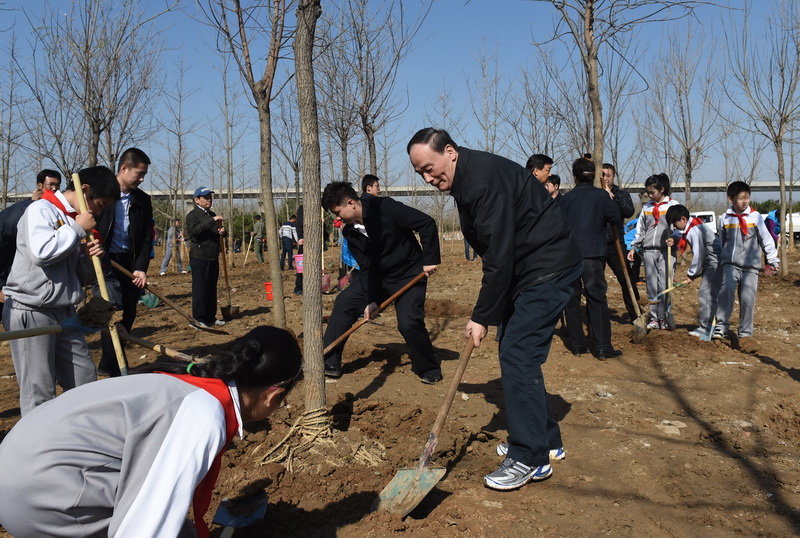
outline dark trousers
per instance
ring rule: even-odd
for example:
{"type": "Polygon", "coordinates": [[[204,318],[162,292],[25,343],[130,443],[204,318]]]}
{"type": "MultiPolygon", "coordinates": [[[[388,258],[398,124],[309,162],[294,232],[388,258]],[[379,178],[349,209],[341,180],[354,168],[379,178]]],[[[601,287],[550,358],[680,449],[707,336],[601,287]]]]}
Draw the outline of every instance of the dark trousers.
{"type": "MultiPolygon", "coordinates": [[[[106,274],[106,284],[113,303],[123,311],[121,322],[126,331],[130,332],[135,321],[138,301],[141,297],[141,289],[134,285],[131,279],[112,267],[111,272],[106,274]],[[117,294],[111,293],[112,289],[118,290],[117,294]]],[[[110,335],[106,330],[101,335],[101,343],[102,353],[98,368],[107,372],[111,376],[115,377],[120,375],[119,365],[110,335]]],[[[133,257],[131,253],[117,254],[108,253],[108,257],[133,273],[133,257]]]]}
{"type": "Polygon", "coordinates": [[[628,252],[623,243],[621,245],[623,256],[626,260],[624,266],[621,262],[615,244],[611,242],[608,246],[606,261],[616,278],[621,288],[624,302],[626,310],[633,320],[636,318],[636,309],[633,303],[634,300],[639,301],[639,295],[636,283],[638,279],[638,265],[635,275],[628,265],[627,258],[628,252]],[[624,271],[628,271],[634,294],[635,299],[631,298],[625,279],[624,271]]]}
{"type": "Polygon", "coordinates": [[[573,350],[581,347],[585,347],[587,342],[584,333],[581,311],[581,294],[585,295],[590,327],[596,351],[607,350],[611,347],[611,332],[607,296],[607,286],[604,271],[605,267],[604,258],[584,258],[582,275],[573,284],[572,296],[566,306],[565,314],[567,330],[573,350]]]}
{"type": "Polygon", "coordinates": [[[580,276],[582,268],[581,264],[561,273],[557,278],[522,290],[505,310],[499,347],[499,356],[505,407],[508,423],[509,457],[530,466],[539,466],[549,463],[549,450],[563,447],[559,426],[550,415],[541,366],[547,359],[556,323],[572,293],[574,281],[580,276]]]}
{"type": "Polygon", "coordinates": [[[213,325],[216,320],[217,298],[217,286],[219,274],[219,261],[195,258],[190,258],[190,264],[192,268],[192,315],[196,320],[204,323],[213,325]]]}
{"type": "MultiPolygon", "coordinates": [[[[424,305],[427,282],[424,278],[395,301],[395,307],[399,331],[407,343],[414,373],[421,375],[431,370],[439,370],[439,365],[434,357],[432,344],[424,322],[424,305]]],[[[326,347],[340,336],[356,322],[368,304],[367,278],[365,274],[354,271],[350,284],[337,297],[323,339],[323,346],[326,347]]],[[[345,341],[325,356],[325,365],[340,369],[345,341]]],[[[415,274],[399,281],[386,281],[382,283],[384,296],[381,300],[396,292],[417,274],[415,274]]]]}
{"type": "Polygon", "coordinates": [[[283,270],[285,265],[284,260],[286,259],[288,262],[288,268],[293,270],[293,240],[289,237],[282,236],[281,239],[282,249],[280,263],[280,269],[283,270]]]}

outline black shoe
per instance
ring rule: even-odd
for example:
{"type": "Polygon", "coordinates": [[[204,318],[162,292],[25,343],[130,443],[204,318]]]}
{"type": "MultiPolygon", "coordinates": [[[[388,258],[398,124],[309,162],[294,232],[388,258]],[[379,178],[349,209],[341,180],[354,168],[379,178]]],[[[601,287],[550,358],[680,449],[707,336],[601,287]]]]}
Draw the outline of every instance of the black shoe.
{"type": "Polygon", "coordinates": [[[437,384],[443,380],[443,376],[440,370],[430,370],[420,375],[420,379],[423,383],[430,384],[437,384]]]}
{"type": "Polygon", "coordinates": [[[573,347],[572,352],[573,356],[580,356],[584,354],[586,354],[590,352],[588,346],[584,345],[583,346],[579,346],[573,347]]]}
{"type": "Polygon", "coordinates": [[[333,367],[334,366],[325,365],[324,369],[324,373],[325,377],[328,377],[333,379],[337,379],[342,377],[342,373],[341,368],[333,367]]]}
{"type": "Polygon", "coordinates": [[[304,291],[295,289],[293,292],[294,295],[303,295],[303,292],[304,291]]]}
{"type": "Polygon", "coordinates": [[[599,350],[596,355],[597,359],[602,361],[608,358],[615,358],[620,356],[624,353],[622,351],[610,347],[603,350],[599,350]]]}

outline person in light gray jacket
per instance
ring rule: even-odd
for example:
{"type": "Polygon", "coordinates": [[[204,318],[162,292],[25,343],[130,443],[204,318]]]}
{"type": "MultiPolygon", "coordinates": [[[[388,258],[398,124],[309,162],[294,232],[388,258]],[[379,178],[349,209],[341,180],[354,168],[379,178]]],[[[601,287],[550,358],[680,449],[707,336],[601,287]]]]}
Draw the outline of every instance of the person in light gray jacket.
{"type": "Polygon", "coordinates": [[[0,444],[0,524],[16,538],[51,536],[90,536],[139,537],[210,536],[203,517],[209,506],[223,453],[236,433],[241,437],[243,424],[263,420],[279,407],[302,372],[300,347],[294,337],[285,330],[263,325],[222,347],[219,353],[193,362],[165,361],[141,367],[141,374],[102,380],[71,390],[23,417],[0,444]],[[194,514],[194,529],[186,519],[190,503],[194,514]]]}
{"type": "MultiPolygon", "coordinates": [[[[89,211],[77,214],[78,196],[71,182],[64,193],[44,191],[43,198],[32,203],[26,210],[19,222],[17,237],[17,252],[3,292],[6,296],[3,318],[7,331],[58,326],[76,314],[75,305],[84,299],[83,287],[92,273],[90,255],[103,255],[104,251],[98,240],[81,244],[96,224],[95,217],[103,212],[104,208],[113,205],[120,195],[119,186],[112,170],[99,166],[81,170],[79,175],[89,211]]],[[[96,380],[96,370],[83,335],[80,331],[64,331],[11,340],[10,348],[20,390],[20,412],[24,415],[38,405],[55,397],[56,381],[66,390],[96,380]]]]}

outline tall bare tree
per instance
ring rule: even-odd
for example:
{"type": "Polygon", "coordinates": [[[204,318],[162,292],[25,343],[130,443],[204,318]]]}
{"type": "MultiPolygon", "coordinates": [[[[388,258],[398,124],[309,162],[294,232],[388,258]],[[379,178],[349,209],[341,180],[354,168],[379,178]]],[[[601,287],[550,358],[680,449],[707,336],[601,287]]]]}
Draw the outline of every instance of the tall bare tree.
{"type": "Polygon", "coordinates": [[[340,11],[335,14],[339,20],[327,21],[322,25],[320,53],[315,60],[315,78],[320,99],[320,120],[322,131],[338,146],[340,157],[340,176],[338,180],[346,182],[349,176],[349,148],[359,129],[358,98],[358,90],[356,79],[341,59],[348,54],[347,48],[339,29],[346,26],[345,13],[340,11]]]}
{"type": "Polygon", "coordinates": [[[625,49],[618,46],[622,37],[644,23],[675,20],[690,15],[698,6],[714,3],[698,0],[530,0],[536,2],[546,2],[551,4],[559,14],[552,39],[569,41],[578,52],[586,80],[586,97],[591,112],[592,124],[593,159],[597,166],[595,184],[600,187],[602,170],[600,166],[604,157],[603,107],[601,97],[600,75],[601,67],[599,62],[600,52],[606,45],[616,54],[626,55],[625,49]]]}
{"type": "Polygon", "coordinates": [[[293,172],[293,180],[295,189],[296,207],[301,204],[300,195],[302,156],[302,149],[301,134],[298,128],[299,122],[296,94],[284,92],[278,102],[278,110],[277,125],[273,132],[273,141],[277,149],[293,172]]]}
{"type": "Polygon", "coordinates": [[[279,61],[292,33],[286,26],[286,13],[293,4],[292,0],[271,0],[264,2],[257,0],[244,3],[240,0],[208,0],[203,11],[206,19],[218,33],[218,48],[227,53],[234,59],[244,82],[249,90],[258,113],[259,124],[261,199],[265,218],[270,278],[275,293],[273,320],[276,326],[285,326],[286,318],[283,285],[279,263],[280,247],[277,232],[277,219],[273,196],[272,161],[272,114],[271,105],[281,87],[275,85],[279,61]],[[257,76],[257,68],[253,63],[264,57],[263,71],[257,76]],[[262,54],[253,53],[252,46],[265,45],[266,49],[262,54]]]}
{"type": "Polygon", "coordinates": [[[379,5],[368,0],[346,0],[340,8],[343,17],[337,17],[336,21],[344,21],[338,31],[345,48],[340,59],[355,78],[358,88],[357,108],[361,126],[367,146],[369,158],[368,173],[378,174],[378,161],[375,134],[389,122],[396,118],[401,101],[394,92],[400,64],[410,51],[413,40],[430,9],[431,4],[425,7],[413,23],[407,23],[403,1],[397,0],[382,0],[379,5]]]}
{"type": "Polygon", "coordinates": [[[319,127],[317,109],[316,88],[312,60],[316,24],[321,14],[320,0],[298,0],[297,17],[297,30],[293,46],[295,58],[296,83],[303,157],[302,161],[305,223],[304,230],[304,247],[305,265],[303,315],[304,320],[305,394],[306,420],[302,427],[312,436],[330,434],[330,416],[326,406],[322,336],[322,297],[321,293],[323,230],[321,219],[314,217],[321,206],[321,180],[319,127]]]}
{"type": "Polygon", "coordinates": [[[501,125],[508,93],[501,85],[503,81],[500,74],[496,50],[491,52],[482,47],[475,59],[479,69],[479,76],[474,79],[467,78],[466,83],[470,99],[471,108],[483,138],[477,145],[483,150],[492,153],[497,153],[499,147],[505,145],[506,138],[502,131],[501,125]]]}
{"type": "Polygon", "coordinates": [[[3,67],[4,74],[0,76],[4,82],[0,84],[0,208],[5,209],[8,203],[9,190],[13,185],[14,172],[13,168],[14,156],[19,148],[23,133],[18,120],[20,112],[20,98],[18,94],[18,81],[15,75],[14,60],[16,56],[16,40],[12,34],[10,41],[9,60],[3,67]]]}
{"type": "MultiPolygon", "coordinates": [[[[800,119],[800,17],[800,4],[785,0],[777,7],[777,11],[772,13],[761,35],[756,39],[752,39],[747,13],[740,28],[732,24],[725,32],[729,65],[728,72],[730,79],[722,84],[731,103],[742,115],[745,120],[738,125],[740,129],[754,132],[769,140],[776,154],[778,179],[780,187],[780,222],[784,221],[787,212],[784,144],[788,134],[800,119]]],[[[781,234],[781,273],[788,276],[787,250],[794,241],[788,241],[786,234],[781,234]]]]}
{"type": "Polygon", "coordinates": [[[652,112],[657,124],[652,124],[646,130],[683,173],[685,188],[685,205],[692,208],[692,182],[694,171],[701,166],[719,135],[717,128],[717,104],[720,98],[714,63],[704,54],[703,35],[694,35],[691,26],[685,36],[670,35],[669,48],[656,62],[649,78],[651,82],[646,108],[652,112]]]}
{"type": "MultiPolygon", "coordinates": [[[[54,83],[64,85],[67,90],[66,96],[75,102],[82,113],[83,124],[80,130],[86,142],[87,160],[89,167],[97,164],[101,144],[105,136],[106,164],[113,166],[122,147],[146,133],[153,104],[160,87],[159,70],[162,45],[153,23],[155,18],[172,8],[175,4],[154,15],[145,16],[136,0],[79,0],[72,3],[68,12],[58,8],[47,11],[39,21],[30,21],[37,42],[41,44],[40,52],[46,55],[48,72],[40,74],[39,79],[55,76],[54,83]]],[[[49,103],[48,109],[52,110],[62,103],[49,103]]]]}

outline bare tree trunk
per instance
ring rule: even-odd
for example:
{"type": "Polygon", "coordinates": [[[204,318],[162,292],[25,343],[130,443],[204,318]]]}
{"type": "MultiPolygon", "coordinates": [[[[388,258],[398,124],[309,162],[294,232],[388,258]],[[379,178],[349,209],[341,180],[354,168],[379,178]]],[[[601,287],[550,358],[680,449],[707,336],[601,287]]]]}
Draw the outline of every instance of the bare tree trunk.
{"type": "Polygon", "coordinates": [[[588,98],[591,105],[593,133],[593,145],[592,156],[596,166],[595,186],[602,188],[602,167],[604,148],[603,123],[602,116],[602,103],[600,97],[600,90],[598,66],[598,48],[595,42],[594,31],[594,0],[587,0],[585,4],[584,29],[583,34],[587,60],[584,64],[587,77],[588,98]]]}
{"type": "MultiPolygon", "coordinates": [[[[317,216],[321,203],[321,180],[319,130],[312,59],[314,35],[317,20],[321,14],[320,0],[299,0],[297,11],[297,29],[293,45],[295,56],[296,80],[303,152],[304,216],[304,290],[303,299],[305,378],[305,395],[306,413],[327,408],[323,368],[322,323],[322,302],[321,293],[323,233],[322,222],[317,216]]],[[[327,412],[325,423],[330,428],[327,412]]]]}
{"type": "MultiPolygon", "coordinates": [[[[785,176],[785,166],[783,148],[783,138],[776,138],[774,145],[777,158],[777,168],[780,192],[780,214],[785,215],[787,210],[785,176]]],[[[789,235],[781,234],[783,247],[779,251],[781,271],[784,276],[788,274],[787,252],[790,243],[793,243],[793,229],[789,228],[789,235]]],[[[782,229],[786,224],[782,223],[782,229]]]]}

